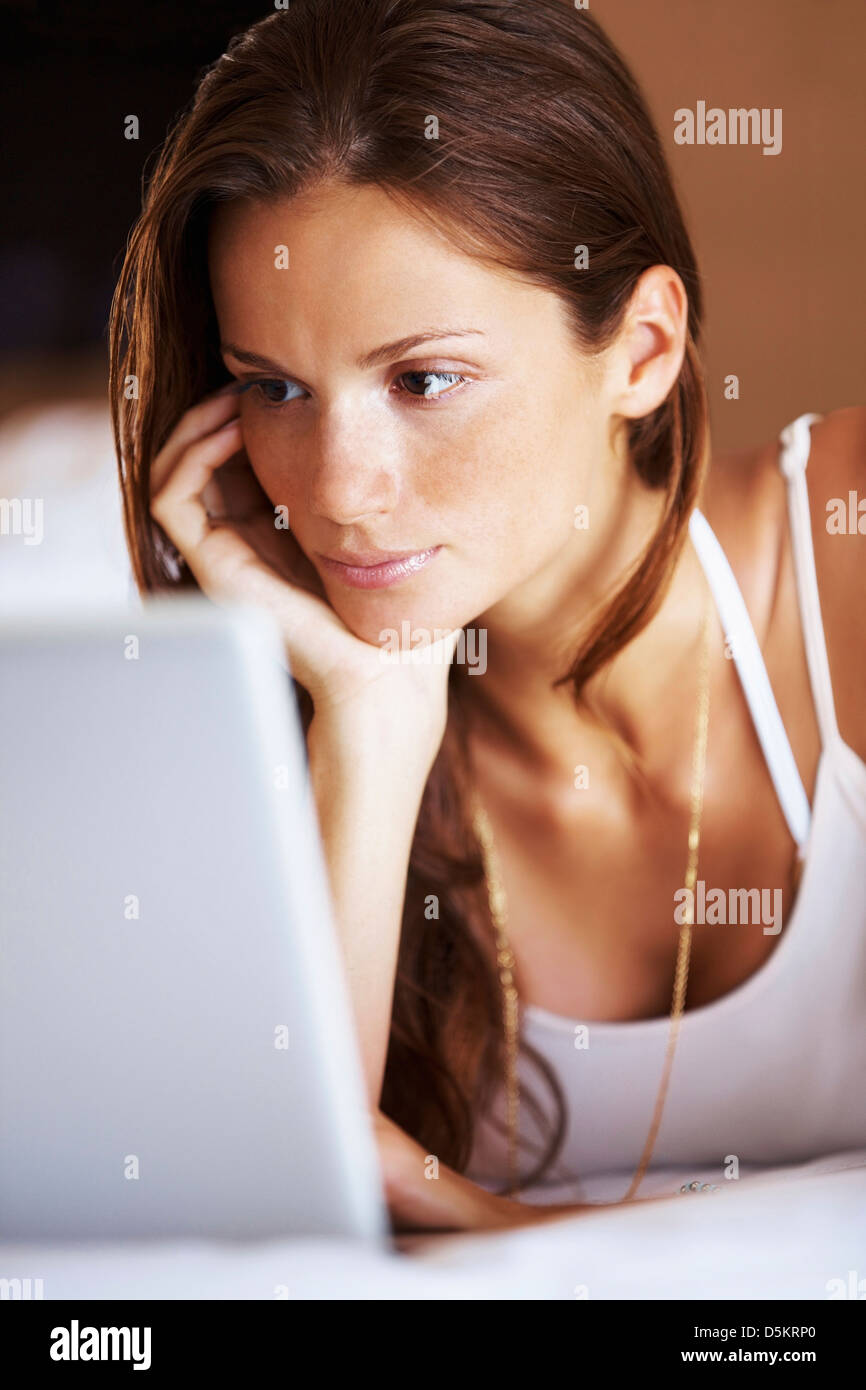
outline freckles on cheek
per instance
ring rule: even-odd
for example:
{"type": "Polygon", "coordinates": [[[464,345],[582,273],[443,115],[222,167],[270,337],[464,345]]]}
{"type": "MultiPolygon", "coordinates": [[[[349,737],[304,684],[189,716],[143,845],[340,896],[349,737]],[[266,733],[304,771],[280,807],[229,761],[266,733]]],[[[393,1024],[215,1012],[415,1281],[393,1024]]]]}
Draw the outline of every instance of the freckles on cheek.
{"type": "Polygon", "coordinates": [[[250,422],[242,416],[242,431],[245,450],[252,469],[260,485],[274,504],[289,504],[290,494],[296,497],[297,491],[289,456],[285,448],[281,447],[271,431],[262,428],[258,422],[250,422]]]}
{"type": "Polygon", "coordinates": [[[516,507],[530,506],[539,487],[543,485],[544,471],[543,458],[538,456],[536,439],[519,412],[510,412],[505,416],[497,419],[496,424],[471,442],[464,456],[465,462],[461,472],[461,483],[465,497],[488,507],[494,515],[507,515],[516,507]]]}
{"type": "Polygon", "coordinates": [[[571,452],[561,437],[561,431],[537,406],[517,407],[502,413],[494,426],[474,443],[461,476],[461,495],[458,506],[460,532],[469,551],[493,572],[517,581],[534,570],[572,534],[574,507],[571,452]]]}
{"type": "Polygon", "coordinates": [[[456,520],[453,529],[459,547],[486,571],[508,568],[521,556],[527,535],[527,521],[532,515],[535,504],[522,474],[522,465],[518,459],[502,459],[484,459],[464,476],[459,494],[452,503],[451,514],[456,520]]]}
{"type": "Polygon", "coordinates": [[[507,421],[499,411],[475,420],[467,427],[451,431],[439,441],[420,469],[414,472],[413,490],[431,511],[444,510],[471,518],[479,509],[483,512],[496,507],[504,485],[510,491],[513,466],[511,456],[514,445],[509,436],[507,421]]]}

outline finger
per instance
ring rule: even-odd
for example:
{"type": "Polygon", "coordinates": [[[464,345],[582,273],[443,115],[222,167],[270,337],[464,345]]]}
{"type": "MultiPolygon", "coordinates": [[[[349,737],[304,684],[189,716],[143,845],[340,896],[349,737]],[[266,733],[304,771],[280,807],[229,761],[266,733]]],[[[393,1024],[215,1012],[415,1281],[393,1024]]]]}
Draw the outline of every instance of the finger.
{"type": "MultiPolygon", "coordinates": [[[[217,601],[245,602],[268,609],[277,618],[294,676],[308,686],[317,673],[309,666],[308,652],[317,651],[324,657],[326,645],[333,665],[339,662],[347,630],[323,596],[295,582],[294,574],[282,575],[246,540],[234,524],[212,524],[201,495],[207,480],[220,463],[219,437],[232,432],[225,429],[192,446],[158,498],[151,504],[151,512],[182,555],[200,588],[217,601]]],[[[299,549],[293,537],[274,531],[267,517],[271,554],[286,541],[285,554],[299,549]]],[[[283,569],[293,570],[283,557],[283,569]]]]}
{"type": "Polygon", "coordinates": [[[305,555],[295,537],[289,532],[275,526],[275,519],[272,509],[252,518],[233,521],[233,525],[238,532],[277,574],[294,584],[323,599],[328,598],[318,572],[305,555]]]}
{"type": "Polygon", "coordinates": [[[236,418],[230,420],[220,429],[188,447],[181,460],[169,475],[162,488],[151,500],[150,511],[177,548],[190,560],[192,551],[199,547],[210,529],[210,521],[202,494],[214,471],[242,447],[240,420],[236,418]]]}
{"type": "Polygon", "coordinates": [[[344,657],[347,632],[343,623],[325,600],[279,576],[230,526],[211,530],[202,545],[195,551],[187,554],[187,562],[202,590],[218,601],[245,603],[268,610],[277,620],[293,675],[309,689],[324,669],[336,668],[344,657]],[[316,653],[316,665],[310,665],[310,653],[316,653]]]}
{"type": "Polygon", "coordinates": [[[238,412],[238,395],[243,383],[231,382],[184,413],[151,463],[150,478],[150,491],[151,497],[160,490],[188,447],[203,437],[219,428],[238,412]]]}
{"type": "Polygon", "coordinates": [[[214,472],[203,493],[203,500],[211,518],[236,522],[245,521],[261,515],[267,515],[273,524],[275,516],[274,506],[259,482],[245,454],[241,452],[235,458],[231,458],[214,472]]]}
{"type": "MultiPolygon", "coordinates": [[[[240,601],[267,608],[277,617],[294,676],[308,686],[316,675],[304,653],[317,650],[331,666],[339,663],[347,633],[345,627],[325,599],[281,576],[231,524],[213,524],[202,496],[214,473],[242,447],[240,421],[235,419],[189,446],[158,494],[151,501],[151,513],[184,558],[201,589],[218,601],[240,601]]],[[[277,534],[272,525],[272,516],[267,516],[269,548],[287,538],[285,531],[277,534]]],[[[289,538],[291,549],[298,548],[294,538],[289,538]]]]}

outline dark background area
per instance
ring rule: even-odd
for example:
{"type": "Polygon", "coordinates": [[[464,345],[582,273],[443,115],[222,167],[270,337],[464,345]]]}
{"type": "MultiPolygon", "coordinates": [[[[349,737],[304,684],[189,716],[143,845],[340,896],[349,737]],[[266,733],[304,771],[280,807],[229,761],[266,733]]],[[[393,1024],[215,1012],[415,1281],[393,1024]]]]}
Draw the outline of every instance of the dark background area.
{"type": "Polygon", "coordinates": [[[139,3],[129,6],[105,3],[44,4],[33,0],[8,0],[2,7],[2,57],[0,61],[0,128],[3,132],[3,209],[0,233],[0,353],[3,357],[92,350],[105,334],[112,291],[129,231],[140,209],[143,171],[162,142],[171,119],[191,100],[198,75],[223,52],[230,37],[272,11],[272,7],[235,0],[210,0],[204,4],[139,3]],[[123,119],[130,113],[139,116],[140,139],[126,140],[123,119]]]}

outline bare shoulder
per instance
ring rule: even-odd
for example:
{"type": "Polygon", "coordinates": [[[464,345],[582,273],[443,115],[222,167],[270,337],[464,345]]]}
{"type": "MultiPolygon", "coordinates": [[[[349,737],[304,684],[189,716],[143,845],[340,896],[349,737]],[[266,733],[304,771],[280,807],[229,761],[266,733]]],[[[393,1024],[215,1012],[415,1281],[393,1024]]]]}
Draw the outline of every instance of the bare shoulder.
{"type": "Polygon", "coordinates": [[[842,738],[866,761],[866,407],[852,407],[832,412],[811,427],[812,441],[806,473],[809,495],[816,571],[838,723],[842,738]]]}
{"type": "MultiPolygon", "coordinates": [[[[835,410],[811,426],[812,440],[807,473],[813,510],[823,494],[825,505],[821,508],[823,530],[829,535],[842,533],[827,524],[832,510],[829,504],[843,497],[849,503],[848,492],[855,491],[861,501],[866,501],[866,405],[835,410]]],[[[860,535],[866,537],[866,505],[861,514],[860,535]]],[[[855,551],[851,548],[848,553],[853,557],[855,551]]]]}

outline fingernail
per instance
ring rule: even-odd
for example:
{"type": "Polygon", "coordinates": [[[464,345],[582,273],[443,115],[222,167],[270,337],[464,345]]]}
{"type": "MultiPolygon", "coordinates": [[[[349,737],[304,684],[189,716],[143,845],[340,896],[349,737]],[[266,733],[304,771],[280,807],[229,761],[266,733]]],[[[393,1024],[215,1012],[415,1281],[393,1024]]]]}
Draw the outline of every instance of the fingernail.
{"type": "Polygon", "coordinates": [[[222,425],[217,432],[221,432],[240,425],[240,418],[237,416],[231,418],[222,425]]]}

